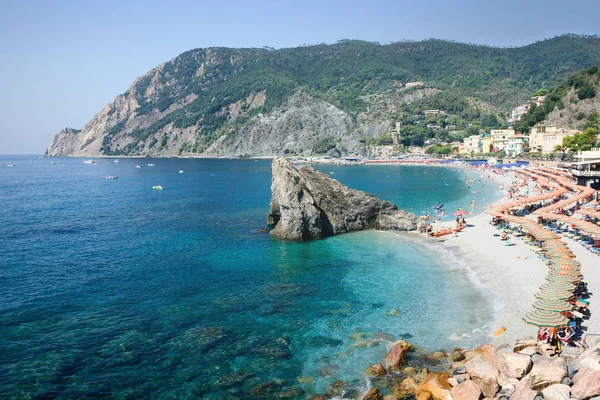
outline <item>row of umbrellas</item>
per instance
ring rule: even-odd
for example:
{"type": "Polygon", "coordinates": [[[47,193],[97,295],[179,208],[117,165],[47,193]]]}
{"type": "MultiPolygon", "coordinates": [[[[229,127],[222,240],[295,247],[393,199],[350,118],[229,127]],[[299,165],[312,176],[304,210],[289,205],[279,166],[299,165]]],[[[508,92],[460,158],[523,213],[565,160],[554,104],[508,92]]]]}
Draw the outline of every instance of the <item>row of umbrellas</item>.
{"type": "MultiPolygon", "coordinates": [[[[562,186],[563,181],[573,187],[567,188],[583,194],[583,190],[560,177],[547,172],[538,174],[530,171],[518,171],[523,175],[535,179],[540,186],[551,189],[553,192],[518,200],[508,204],[496,207],[488,212],[494,215],[500,215],[503,220],[521,226],[522,229],[541,243],[540,251],[548,266],[548,274],[545,282],[535,296],[536,300],[533,304],[533,310],[525,315],[523,319],[526,323],[542,327],[556,327],[568,325],[569,319],[561,313],[572,311],[574,306],[571,302],[576,298],[574,292],[581,281],[582,277],[579,263],[575,260],[575,256],[558,235],[542,227],[533,220],[512,215],[502,215],[506,211],[515,207],[522,208],[526,205],[555,199],[564,195],[570,191],[566,188],[552,183],[546,178],[548,175],[562,186]]],[[[569,204],[573,201],[569,199],[569,204]]]]}

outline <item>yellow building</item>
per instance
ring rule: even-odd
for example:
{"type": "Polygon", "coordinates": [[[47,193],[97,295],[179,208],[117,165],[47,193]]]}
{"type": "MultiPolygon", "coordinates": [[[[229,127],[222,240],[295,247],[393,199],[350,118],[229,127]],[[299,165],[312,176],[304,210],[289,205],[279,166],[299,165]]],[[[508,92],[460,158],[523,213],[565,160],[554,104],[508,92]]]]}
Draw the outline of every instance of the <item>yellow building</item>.
{"type": "Polygon", "coordinates": [[[488,135],[483,136],[485,137],[480,138],[480,152],[485,153],[492,153],[493,151],[493,143],[491,137],[488,135]]]}
{"type": "Polygon", "coordinates": [[[493,150],[493,152],[498,152],[504,150],[505,144],[509,137],[514,136],[515,133],[513,129],[496,129],[490,131],[491,142],[493,150]]]}
{"type": "Polygon", "coordinates": [[[543,152],[544,144],[544,135],[548,133],[554,133],[559,129],[553,125],[546,125],[538,124],[530,128],[529,139],[530,152],[543,152]]]}

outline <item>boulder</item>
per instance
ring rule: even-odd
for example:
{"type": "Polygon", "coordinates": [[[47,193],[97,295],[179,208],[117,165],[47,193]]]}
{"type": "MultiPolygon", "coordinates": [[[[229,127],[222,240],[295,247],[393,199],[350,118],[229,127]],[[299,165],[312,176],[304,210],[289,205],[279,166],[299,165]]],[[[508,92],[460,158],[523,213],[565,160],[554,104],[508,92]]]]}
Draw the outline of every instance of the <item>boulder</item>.
{"type": "Polygon", "coordinates": [[[515,344],[513,348],[513,352],[519,352],[525,349],[525,348],[536,347],[537,345],[537,338],[536,338],[532,336],[530,337],[526,337],[518,338],[515,342],[515,344]]]}
{"type": "Polygon", "coordinates": [[[453,375],[459,375],[466,374],[467,372],[467,367],[465,366],[460,366],[455,368],[454,368],[452,372],[453,375]]]}
{"type": "Polygon", "coordinates": [[[600,372],[590,368],[583,368],[577,372],[573,379],[574,384],[571,388],[571,397],[579,399],[585,399],[597,396],[600,396],[600,372]]]}
{"type": "Polygon", "coordinates": [[[413,367],[406,367],[402,369],[401,374],[408,377],[413,377],[418,374],[417,373],[416,369],[413,367]]]}
{"type": "Polygon", "coordinates": [[[417,384],[414,379],[410,377],[405,379],[401,382],[390,389],[390,392],[398,399],[403,399],[409,397],[414,396],[417,388],[417,384]]]}
{"type": "Polygon", "coordinates": [[[581,354],[576,362],[578,369],[589,368],[595,370],[600,371],[600,344],[599,344],[587,350],[581,354]]]}
{"type": "Polygon", "coordinates": [[[505,367],[501,371],[506,377],[519,379],[526,375],[530,371],[532,364],[531,357],[522,354],[516,353],[505,353],[501,355],[505,362],[505,367]]]}
{"type": "Polygon", "coordinates": [[[427,368],[423,368],[421,371],[414,376],[415,381],[418,382],[418,383],[423,381],[429,373],[429,371],[427,368]]]}
{"type": "Polygon", "coordinates": [[[481,379],[477,384],[485,398],[493,398],[500,389],[497,378],[497,374],[488,374],[481,379]]]}
{"type": "Polygon", "coordinates": [[[438,363],[445,359],[447,355],[446,354],[445,352],[441,351],[436,351],[436,352],[429,354],[426,357],[427,360],[436,363],[438,363]]]}
{"type": "Polygon", "coordinates": [[[543,398],[546,400],[569,400],[570,396],[571,389],[568,385],[560,384],[551,385],[543,390],[542,391],[543,398]]]}
{"type": "Polygon", "coordinates": [[[487,361],[478,355],[470,359],[465,365],[467,373],[471,375],[471,379],[477,381],[490,374],[494,374],[497,375],[498,371],[487,361]]]}
{"type": "Polygon", "coordinates": [[[468,374],[457,374],[459,375],[454,375],[453,378],[456,379],[457,383],[459,383],[459,384],[466,380],[470,380],[470,375],[468,374]]]}
{"type": "Polygon", "coordinates": [[[448,357],[448,361],[453,362],[457,362],[465,360],[465,357],[461,350],[455,349],[448,357]]]}
{"type": "Polygon", "coordinates": [[[337,234],[367,229],[398,230],[415,230],[419,219],[416,215],[399,209],[390,202],[383,201],[369,194],[349,188],[308,166],[297,168],[283,157],[272,160],[272,182],[271,189],[272,195],[267,221],[272,228],[270,235],[277,238],[299,241],[320,239],[337,234]]]}
{"type": "Polygon", "coordinates": [[[537,396],[538,392],[530,388],[531,383],[529,378],[525,377],[516,385],[514,393],[510,396],[510,400],[533,400],[537,396]]]}
{"type": "Polygon", "coordinates": [[[385,376],[387,373],[386,369],[380,364],[376,364],[366,369],[367,374],[374,377],[385,376]]]}
{"type": "Polygon", "coordinates": [[[453,400],[478,400],[481,398],[482,394],[477,384],[469,380],[467,380],[452,388],[450,392],[453,400]]]}
{"type": "Polygon", "coordinates": [[[408,351],[413,349],[413,346],[409,343],[403,340],[399,340],[393,344],[391,349],[388,354],[384,359],[384,361],[387,366],[389,370],[399,371],[400,367],[404,364],[408,351]]]}
{"type": "Polygon", "coordinates": [[[375,388],[372,388],[367,391],[367,393],[361,398],[364,400],[382,400],[383,398],[382,394],[380,393],[379,389],[375,388]]]}
{"type": "Polygon", "coordinates": [[[537,346],[535,347],[528,347],[523,349],[518,352],[518,354],[521,354],[526,355],[531,357],[532,356],[535,354],[537,354],[537,346]]]}
{"type": "Polygon", "coordinates": [[[566,363],[565,360],[560,357],[548,363],[542,363],[534,364],[530,372],[527,376],[530,382],[530,388],[534,390],[541,390],[553,384],[560,384],[567,375],[566,363]]]}
{"type": "Polygon", "coordinates": [[[447,381],[450,377],[448,373],[444,371],[445,372],[432,372],[426,375],[426,376],[416,389],[416,394],[417,400],[447,400],[450,395],[450,391],[451,387],[447,381]]]}

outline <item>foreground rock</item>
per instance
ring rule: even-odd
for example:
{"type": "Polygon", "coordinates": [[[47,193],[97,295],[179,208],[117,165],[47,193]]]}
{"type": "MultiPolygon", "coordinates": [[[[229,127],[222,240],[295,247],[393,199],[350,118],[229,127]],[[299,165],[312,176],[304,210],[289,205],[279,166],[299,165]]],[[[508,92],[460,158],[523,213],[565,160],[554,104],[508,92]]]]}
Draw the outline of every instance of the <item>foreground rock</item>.
{"type": "Polygon", "coordinates": [[[379,199],[369,194],[349,188],[308,166],[297,168],[284,158],[275,158],[272,164],[272,196],[269,213],[267,217],[268,224],[272,227],[271,236],[283,239],[301,241],[320,239],[337,234],[368,229],[397,230],[415,230],[419,219],[416,215],[399,209],[394,204],[379,199]]]}
{"type": "Polygon", "coordinates": [[[408,351],[413,349],[413,346],[409,343],[403,340],[401,340],[394,343],[391,349],[388,354],[385,358],[384,361],[389,370],[398,371],[405,361],[408,351]]]}

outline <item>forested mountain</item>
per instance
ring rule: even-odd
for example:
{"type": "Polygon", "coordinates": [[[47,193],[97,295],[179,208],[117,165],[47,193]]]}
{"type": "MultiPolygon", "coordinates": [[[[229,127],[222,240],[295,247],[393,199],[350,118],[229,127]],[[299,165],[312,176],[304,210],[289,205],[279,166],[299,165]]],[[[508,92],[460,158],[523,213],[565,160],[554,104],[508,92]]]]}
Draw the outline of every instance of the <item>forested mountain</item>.
{"type": "Polygon", "coordinates": [[[600,69],[597,64],[591,67],[573,74],[561,84],[550,90],[545,96],[544,102],[538,107],[534,106],[529,109],[515,125],[515,129],[526,134],[531,127],[537,124],[555,125],[561,128],[583,130],[588,127],[600,128],[600,69]]]}
{"type": "MultiPolygon", "coordinates": [[[[378,139],[390,129],[395,121],[428,108],[445,110],[444,120],[436,123],[457,125],[458,131],[500,124],[507,112],[539,88],[556,86],[574,72],[600,63],[600,38],[565,35],[518,48],[497,48],[436,40],[401,42],[386,45],[346,39],[332,45],[315,45],[276,50],[268,48],[254,49],[211,48],[191,50],[155,68],[136,80],[124,94],[118,96],[80,131],[66,129],[57,134],[48,150],[49,155],[143,155],[164,156],[179,155],[218,156],[306,154],[321,150],[324,142],[343,151],[355,151],[364,143],[378,139]],[[423,85],[405,85],[412,82],[423,82],[423,85]]],[[[414,144],[435,133],[422,126],[412,126],[406,137],[418,137],[414,144]]]]}

